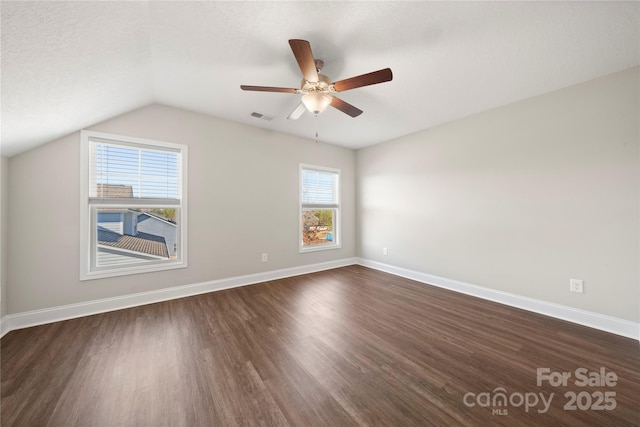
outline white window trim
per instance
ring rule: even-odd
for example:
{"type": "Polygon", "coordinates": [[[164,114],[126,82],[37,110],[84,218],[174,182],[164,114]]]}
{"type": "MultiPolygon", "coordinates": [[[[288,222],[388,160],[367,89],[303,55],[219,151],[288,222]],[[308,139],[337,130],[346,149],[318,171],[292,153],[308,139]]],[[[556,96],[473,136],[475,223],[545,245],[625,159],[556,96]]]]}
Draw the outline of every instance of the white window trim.
{"type": "Polygon", "coordinates": [[[303,253],[337,249],[341,248],[341,170],[339,169],[309,164],[300,163],[298,176],[299,196],[298,225],[298,231],[299,253],[303,253]],[[338,178],[338,184],[336,189],[337,197],[337,206],[327,206],[317,205],[305,207],[302,202],[303,198],[302,183],[302,170],[312,170],[322,172],[327,172],[337,174],[338,178]],[[303,226],[302,219],[303,210],[310,208],[319,209],[333,209],[337,212],[334,217],[333,231],[334,237],[333,243],[329,243],[310,246],[303,246],[303,235],[302,230],[303,226]]]}
{"type": "MultiPolygon", "coordinates": [[[[188,149],[186,145],[92,131],[82,130],[80,137],[80,275],[80,281],[103,278],[184,268],[188,266],[187,246],[187,205],[187,167],[188,149]],[[177,221],[179,225],[177,239],[180,245],[180,258],[175,260],[163,261],[159,263],[150,263],[105,269],[91,268],[95,262],[92,258],[94,249],[96,223],[92,211],[97,205],[90,202],[89,182],[90,152],[90,139],[100,139],[137,145],[150,148],[166,148],[174,150],[180,150],[182,162],[181,167],[182,172],[180,194],[179,214],[177,221]]],[[[122,200],[120,205],[110,203],[109,207],[131,207],[131,205],[143,205],[147,207],[166,207],[168,203],[153,204],[141,203],[137,200],[122,200]]]]}

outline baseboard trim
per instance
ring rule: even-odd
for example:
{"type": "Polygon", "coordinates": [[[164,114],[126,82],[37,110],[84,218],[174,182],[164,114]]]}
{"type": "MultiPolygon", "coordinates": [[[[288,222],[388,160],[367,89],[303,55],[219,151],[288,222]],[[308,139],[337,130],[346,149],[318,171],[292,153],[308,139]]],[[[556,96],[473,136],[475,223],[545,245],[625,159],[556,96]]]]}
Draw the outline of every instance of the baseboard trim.
{"type": "Polygon", "coordinates": [[[634,339],[640,340],[640,323],[630,321],[518,295],[495,290],[480,286],[360,258],[348,258],[340,260],[301,266],[221,279],[193,284],[67,305],[7,315],[0,319],[0,337],[14,330],[148,304],[180,298],[295,276],[357,264],[424,283],[556,318],[634,339]]]}
{"type": "Polygon", "coordinates": [[[10,331],[24,328],[128,308],[201,294],[295,276],[357,264],[358,258],[347,258],[339,260],[270,271],[215,280],[193,284],[103,299],[7,315],[0,319],[0,338],[10,331]]]}
{"type": "Polygon", "coordinates": [[[6,321],[6,317],[8,316],[2,316],[4,317],[0,318],[0,338],[4,336],[9,331],[7,328],[8,322],[6,321]]]}
{"type": "Polygon", "coordinates": [[[358,264],[367,267],[414,280],[423,283],[443,288],[529,311],[571,322],[633,339],[640,340],[640,323],[630,321],[544,301],[495,290],[484,287],[411,270],[365,259],[358,258],[358,264]]]}

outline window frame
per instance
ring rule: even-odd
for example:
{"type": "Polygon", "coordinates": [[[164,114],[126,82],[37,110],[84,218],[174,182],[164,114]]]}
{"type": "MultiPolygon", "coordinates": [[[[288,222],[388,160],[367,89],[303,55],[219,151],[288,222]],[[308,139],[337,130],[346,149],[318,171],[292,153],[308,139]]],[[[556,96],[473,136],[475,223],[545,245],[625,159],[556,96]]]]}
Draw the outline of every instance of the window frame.
{"type": "Polygon", "coordinates": [[[187,179],[188,149],[186,145],[167,142],[86,130],[81,130],[80,135],[80,281],[161,271],[187,267],[187,179]],[[104,142],[116,145],[152,150],[180,152],[178,200],[168,199],[164,201],[160,199],[123,198],[102,199],[98,201],[96,196],[92,198],[90,193],[91,171],[91,146],[92,142],[104,142]],[[97,210],[104,207],[117,209],[134,208],[177,208],[176,229],[176,241],[178,245],[178,257],[174,259],[163,260],[120,266],[97,266],[97,210]]]}
{"type": "Polygon", "coordinates": [[[341,248],[341,169],[309,164],[299,163],[299,180],[298,229],[299,253],[303,253],[337,249],[341,248]],[[335,185],[336,203],[328,204],[307,204],[303,203],[303,171],[314,171],[333,174],[337,181],[335,185]],[[304,212],[311,210],[334,210],[333,221],[333,242],[308,246],[304,246],[303,237],[303,222],[302,217],[304,212]]]}

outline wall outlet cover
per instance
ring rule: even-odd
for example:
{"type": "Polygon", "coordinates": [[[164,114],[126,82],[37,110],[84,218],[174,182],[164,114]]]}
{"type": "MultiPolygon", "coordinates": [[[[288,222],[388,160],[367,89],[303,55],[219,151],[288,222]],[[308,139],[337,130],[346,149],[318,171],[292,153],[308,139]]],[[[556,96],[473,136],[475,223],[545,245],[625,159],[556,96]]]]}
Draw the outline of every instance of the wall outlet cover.
{"type": "Polygon", "coordinates": [[[570,279],[570,291],[576,293],[583,293],[584,291],[583,285],[583,281],[578,279],[570,279]]]}

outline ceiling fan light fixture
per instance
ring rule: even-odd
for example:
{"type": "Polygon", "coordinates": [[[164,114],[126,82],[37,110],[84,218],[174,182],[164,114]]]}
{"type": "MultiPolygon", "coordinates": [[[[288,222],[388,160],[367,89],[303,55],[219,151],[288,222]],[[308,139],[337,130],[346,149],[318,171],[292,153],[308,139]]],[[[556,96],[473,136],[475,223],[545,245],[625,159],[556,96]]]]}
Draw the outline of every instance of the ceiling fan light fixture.
{"type": "Polygon", "coordinates": [[[316,115],[322,113],[330,105],[333,97],[325,93],[317,92],[312,92],[304,95],[301,100],[307,109],[312,113],[316,115]]]}

